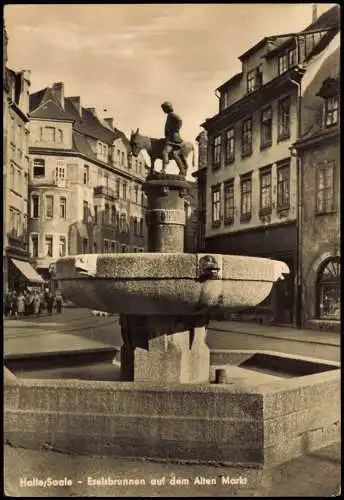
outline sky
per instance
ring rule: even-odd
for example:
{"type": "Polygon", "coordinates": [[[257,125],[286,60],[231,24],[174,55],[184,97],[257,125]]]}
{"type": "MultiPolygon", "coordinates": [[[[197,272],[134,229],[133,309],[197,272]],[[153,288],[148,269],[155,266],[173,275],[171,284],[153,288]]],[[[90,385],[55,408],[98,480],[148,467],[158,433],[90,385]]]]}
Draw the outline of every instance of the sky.
{"type": "MultiPolygon", "coordinates": [[[[26,4],[5,6],[5,23],[9,39],[8,50],[8,66],[15,70],[31,69],[31,92],[36,91],[60,81],[65,82],[65,96],[80,95],[83,107],[95,107],[101,116],[114,117],[114,125],[129,136],[132,129],[153,137],[163,137],[165,117],[160,107],[163,101],[170,101],[183,120],[182,138],[193,142],[200,131],[200,124],[218,112],[218,101],[214,90],[241,69],[239,56],[265,36],[302,30],[312,21],[312,4],[304,2],[295,4],[215,4],[69,4],[42,5],[26,4]]],[[[318,16],[335,4],[317,4],[318,16]]]]}

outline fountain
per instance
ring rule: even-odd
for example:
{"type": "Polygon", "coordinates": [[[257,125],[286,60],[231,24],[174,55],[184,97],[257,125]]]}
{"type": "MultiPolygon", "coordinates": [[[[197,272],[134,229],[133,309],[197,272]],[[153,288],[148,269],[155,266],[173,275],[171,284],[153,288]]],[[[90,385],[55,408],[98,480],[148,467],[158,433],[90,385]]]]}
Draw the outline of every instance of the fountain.
{"type": "Polygon", "coordinates": [[[289,271],[284,263],[265,259],[226,255],[191,254],[183,253],[183,234],[185,222],[184,197],[189,187],[184,178],[176,175],[151,173],[144,186],[148,199],[147,217],[149,253],[133,254],[76,255],[60,259],[56,266],[56,272],[67,298],[80,306],[120,314],[123,340],[121,351],[121,381],[47,380],[8,380],[5,391],[5,438],[13,444],[31,447],[47,446],[65,452],[100,454],[167,460],[214,462],[260,467],[286,461],[309,450],[321,447],[338,438],[339,407],[339,373],[338,364],[269,352],[239,351],[209,351],[206,341],[206,330],[211,312],[220,310],[231,311],[257,305],[269,294],[274,283],[289,271]]]}

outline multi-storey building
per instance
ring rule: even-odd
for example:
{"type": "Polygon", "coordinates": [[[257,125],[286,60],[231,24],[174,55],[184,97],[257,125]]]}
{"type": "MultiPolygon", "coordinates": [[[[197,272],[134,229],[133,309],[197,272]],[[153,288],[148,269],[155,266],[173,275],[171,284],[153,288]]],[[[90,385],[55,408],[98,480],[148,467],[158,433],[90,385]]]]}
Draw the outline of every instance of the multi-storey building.
{"type": "Polygon", "coordinates": [[[202,125],[208,133],[208,163],[206,175],[206,203],[207,207],[205,245],[207,251],[266,257],[285,261],[289,267],[290,274],[275,286],[273,292],[265,303],[266,309],[278,323],[298,323],[300,298],[298,246],[299,241],[298,220],[298,195],[299,175],[297,158],[291,154],[291,147],[299,136],[300,116],[300,90],[301,82],[311,62],[328,44],[339,29],[339,8],[335,6],[317,19],[302,32],[282,34],[264,38],[239,57],[243,70],[218,88],[219,112],[202,125]]]}
{"type": "Polygon", "coordinates": [[[302,198],[300,225],[300,269],[301,273],[303,314],[302,323],[305,328],[333,330],[340,331],[340,160],[339,100],[340,86],[340,35],[339,32],[316,61],[309,81],[303,82],[302,89],[300,137],[295,146],[300,163],[302,198]]]}
{"type": "Polygon", "coordinates": [[[124,133],[115,128],[111,117],[103,120],[98,117],[95,109],[82,107],[80,97],[64,97],[64,83],[60,82],[30,95],[30,165],[29,188],[30,211],[29,226],[29,242],[32,261],[39,272],[45,279],[49,279],[54,269],[54,264],[58,258],[70,254],[87,253],[129,252],[144,251],[146,229],[144,219],[145,196],[142,190],[147,168],[143,155],[134,158],[130,153],[130,144],[124,133]]]}
{"type": "Polygon", "coordinates": [[[197,186],[197,212],[196,210],[197,222],[196,247],[198,252],[203,252],[205,247],[205,238],[206,216],[206,188],[207,166],[207,153],[208,143],[207,134],[204,129],[196,138],[196,142],[198,143],[198,168],[192,175],[196,178],[197,186]]]}
{"type": "Polygon", "coordinates": [[[16,289],[21,286],[42,281],[29,263],[27,224],[28,204],[28,182],[29,160],[28,144],[29,130],[28,124],[30,72],[25,70],[18,72],[12,70],[7,67],[7,34],[4,28],[3,104],[4,125],[3,144],[3,275],[4,291],[16,289]]]}

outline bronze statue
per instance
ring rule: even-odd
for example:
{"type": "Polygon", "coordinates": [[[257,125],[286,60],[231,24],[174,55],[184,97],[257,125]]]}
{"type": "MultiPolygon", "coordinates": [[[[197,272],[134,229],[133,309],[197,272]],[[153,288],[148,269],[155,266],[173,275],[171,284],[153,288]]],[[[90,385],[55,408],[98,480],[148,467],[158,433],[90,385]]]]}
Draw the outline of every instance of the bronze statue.
{"type": "Polygon", "coordinates": [[[144,136],[139,133],[139,129],[134,133],[132,131],[130,141],[132,153],[136,157],[142,149],[146,150],[150,157],[151,163],[151,175],[154,171],[155,160],[162,159],[162,174],[166,173],[166,166],[172,158],[177,164],[181,176],[185,178],[189,166],[187,160],[190,153],[193,152],[192,166],[194,167],[195,163],[194,150],[193,144],[182,140],[180,136],[180,131],[182,124],[182,120],[173,110],[172,103],[165,102],[160,106],[167,115],[165,127],[165,138],[161,139],[157,139],[144,136]]]}

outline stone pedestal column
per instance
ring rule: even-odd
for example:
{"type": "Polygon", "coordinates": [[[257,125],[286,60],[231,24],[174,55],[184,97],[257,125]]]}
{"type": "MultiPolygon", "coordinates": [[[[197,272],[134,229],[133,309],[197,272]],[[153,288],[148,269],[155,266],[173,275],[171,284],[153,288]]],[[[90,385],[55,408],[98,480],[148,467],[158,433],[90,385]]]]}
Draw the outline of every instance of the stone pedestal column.
{"type": "Polygon", "coordinates": [[[122,316],[122,328],[124,343],[121,353],[122,379],[144,382],[183,383],[197,383],[209,381],[209,375],[210,353],[205,341],[207,319],[202,316],[179,318],[172,316],[137,316],[122,316]]]}
{"type": "Polygon", "coordinates": [[[148,228],[148,252],[154,252],[171,253],[184,251],[184,230],[186,222],[184,203],[184,198],[189,189],[189,183],[179,176],[154,174],[147,178],[143,188],[147,195],[148,201],[148,207],[146,213],[146,220],[148,228]]]}
{"type": "MultiPolygon", "coordinates": [[[[168,383],[196,383],[209,381],[209,372],[210,356],[209,349],[205,342],[207,319],[203,316],[170,316],[167,310],[165,315],[147,316],[121,315],[122,334],[124,343],[121,349],[121,371],[123,380],[168,383]]],[[[190,185],[180,176],[155,174],[148,177],[143,187],[147,195],[148,203],[146,218],[148,229],[148,252],[175,253],[183,253],[185,220],[184,199],[190,185]]]]}

